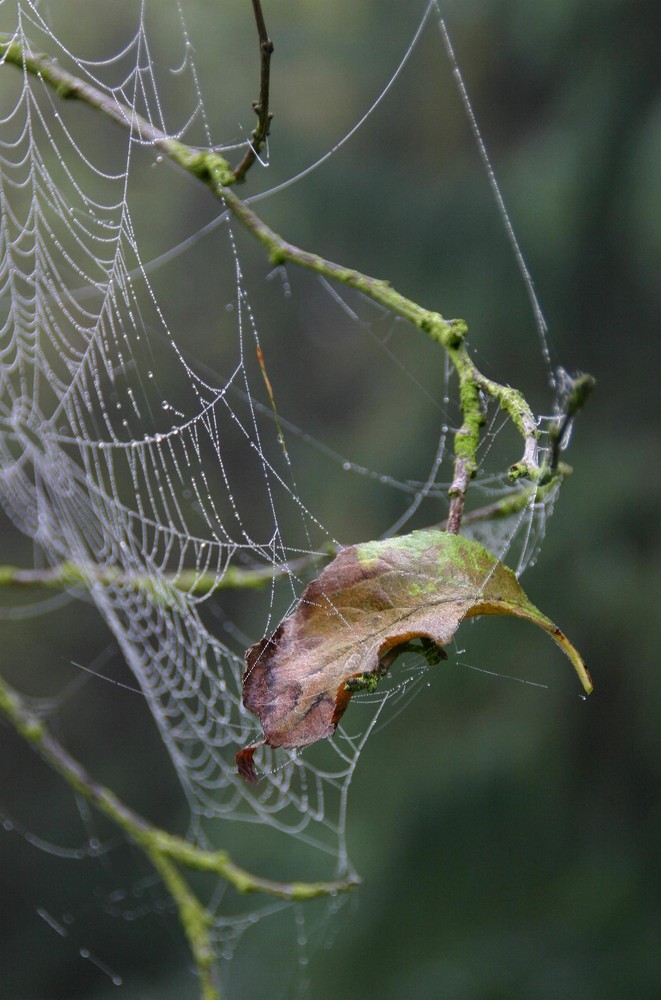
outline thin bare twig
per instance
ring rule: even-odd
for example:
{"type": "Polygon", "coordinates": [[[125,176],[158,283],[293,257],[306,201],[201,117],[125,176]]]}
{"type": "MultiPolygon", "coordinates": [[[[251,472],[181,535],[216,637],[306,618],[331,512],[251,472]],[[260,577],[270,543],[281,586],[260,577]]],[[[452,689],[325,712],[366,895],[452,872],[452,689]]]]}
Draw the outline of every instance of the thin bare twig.
{"type": "Polygon", "coordinates": [[[550,429],[551,452],[549,460],[549,466],[552,471],[558,467],[560,453],[564,439],[573,419],[586,402],[595,385],[595,380],[591,375],[582,374],[569,379],[562,407],[550,429]]]}
{"type": "Polygon", "coordinates": [[[268,35],[264,19],[260,0],[252,0],[254,15],[258,33],[260,56],[260,81],[259,98],[252,105],[258,119],[257,127],[252,132],[250,144],[244,156],[233,172],[235,181],[242,182],[264,145],[269,134],[271,121],[273,117],[269,110],[270,66],[271,57],[274,50],[274,45],[268,35]]]}

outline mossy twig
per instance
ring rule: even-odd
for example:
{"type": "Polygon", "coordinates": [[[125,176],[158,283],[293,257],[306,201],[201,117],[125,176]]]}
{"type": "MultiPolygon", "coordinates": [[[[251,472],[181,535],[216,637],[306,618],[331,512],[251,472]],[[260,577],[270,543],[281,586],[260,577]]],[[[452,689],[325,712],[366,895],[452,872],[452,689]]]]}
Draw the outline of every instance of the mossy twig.
{"type": "Polygon", "coordinates": [[[18,589],[73,589],[80,587],[89,588],[91,584],[120,585],[148,592],[153,595],[160,587],[164,592],[169,589],[200,596],[224,589],[258,589],[266,586],[280,577],[302,572],[319,560],[326,557],[326,553],[312,553],[287,563],[261,567],[245,568],[231,565],[218,572],[205,572],[190,568],[164,574],[130,573],[116,566],[101,566],[94,564],[78,564],[63,562],[53,567],[41,569],[27,569],[9,565],[0,565],[0,588],[12,587],[18,589]]]}
{"type": "Polygon", "coordinates": [[[221,850],[203,850],[183,838],[169,833],[155,826],[128,806],[110,789],[96,781],[86,770],[53,736],[44,722],[27,704],[20,694],[0,677],[0,713],[46,762],[55,771],[69,784],[73,791],[92,804],[141,848],[161,877],[174,901],[199,974],[203,1000],[220,1000],[220,993],[214,981],[215,954],[211,937],[212,918],[183,876],[179,868],[208,872],[227,881],[240,893],[260,892],[285,900],[306,900],[322,896],[333,896],[352,888],[359,881],[354,877],[328,882],[278,882],[256,876],[235,864],[226,852],[221,850]]]}

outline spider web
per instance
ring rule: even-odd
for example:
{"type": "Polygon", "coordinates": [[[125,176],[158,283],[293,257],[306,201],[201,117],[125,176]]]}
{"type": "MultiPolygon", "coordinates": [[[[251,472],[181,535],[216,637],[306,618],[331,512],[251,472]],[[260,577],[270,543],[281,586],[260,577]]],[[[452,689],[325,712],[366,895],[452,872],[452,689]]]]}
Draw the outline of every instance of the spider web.
{"type": "MultiPolygon", "coordinates": [[[[43,79],[3,66],[2,117],[0,123],[0,501],[11,523],[33,542],[42,567],[74,566],[78,576],[70,591],[91,600],[109,628],[149,706],[191,808],[191,837],[204,845],[223,839],[219,819],[285,835],[320,859],[317,878],[353,875],[346,844],[347,796],[361,750],[374,727],[420,689],[425,664],[410,658],[375,695],[357,696],[336,737],[302,753],[261,749],[258,758],[261,780],[255,788],[238,777],[235,752],[260,736],[257,722],[241,705],[242,648],[271,631],[296,602],[328,545],[341,542],[323,504],[321,513],[305,499],[306,465],[366,486],[365,497],[388,495],[381,536],[443,519],[451,474],[451,438],[460,416],[451,403],[450,370],[434,353],[436,369],[427,384],[411,359],[401,355],[401,324],[355,294],[277,269],[270,284],[272,300],[304,302],[312,281],[345,326],[409,391],[426,395],[437,416],[427,474],[404,479],[299,428],[288,416],[287,401],[276,392],[279,416],[275,418],[256,351],[268,340],[268,317],[256,318],[251,287],[257,267],[224,214],[199,227],[193,237],[174,249],[158,248],[134,206],[153,195],[176,210],[177,187],[190,181],[167,169],[159,153],[129,129],[121,131],[86,108],[66,106],[43,79]],[[212,231],[216,324],[206,344],[189,342],[178,295],[158,276],[167,265],[186,269],[184,253],[212,231]],[[223,587],[236,570],[271,574],[248,628],[221,617],[223,587]],[[219,640],[219,620],[231,640],[219,640]]],[[[168,15],[180,22],[179,53],[156,53],[149,5],[124,4],[114,14],[118,23],[134,25],[121,42],[85,41],[93,55],[83,58],[70,24],[60,31],[56,6],[6,0],[0,7],[1,27],[25,47],[49,55],[172,138],[215,149],[246,145],[242,136],[219,145],[207,116],[191,42],[179,4],[168,5],[168,15]],[[173,85],[189,99],[185,113],[168,111],[173,85]]],[[[549,494],[510,517],[466,526],[475,537],[521,572],[536,555],[554,499],[549,494]]],[[[500,472],[505,419],[488,407],[476,490],[487,503],[514,489],[500,472]]],[[[285,904],[250,905],[228,914],[222,893],[215,901],[219,950],[229,958],[234,943],[258,917],[280,912],[285,904]]],[[[430,4],[380,101],[439,12],[430,4]]]]}

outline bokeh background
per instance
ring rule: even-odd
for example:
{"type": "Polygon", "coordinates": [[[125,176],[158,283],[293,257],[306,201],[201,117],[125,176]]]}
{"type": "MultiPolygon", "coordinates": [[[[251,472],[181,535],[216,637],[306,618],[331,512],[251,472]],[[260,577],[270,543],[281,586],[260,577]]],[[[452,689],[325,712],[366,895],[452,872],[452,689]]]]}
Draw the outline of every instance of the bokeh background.
{"type": "MultiPolygon", "coordinates": [[[[595,375],[598,387],[576,426],[567,458],[575,470],[563,491],[537,563],[523,578],[527,593],[573,637],[592,670],[596,693],[585,703],[552,645],[522,625],[490,620],[468,630],[462,660],[490,671],[544,678],[544,691],[447,664],[410,706],[370,739],[353,782],[348,829],[350,853],[365,883],[335,918],[332,949],[309,949],[310,964],[274,993],[289,998],[306,978],[311,997],[521,1000],[656,998],[661,985],[661,798],[661,676],[657,668],[659,577],[659,306],[661,114],[657,4],[649,0],[559,0],[546,4],[495,0],[443,4],[457,54],[515,227],[548,320],[554,361],[595,375]]],[[[259,206],[264,218],[290,240],[382,278],[427,306],[467,318],[477,361],[488,374],[523,389],[538,412],[548,412],[552,400],[529,306],[432,19],[392,91],[355,137],[314,173],[259,206]]],[[[0,727],[0,807],[16,828],[0,836],[0,997],[12,1000],[193,997],[196,989],[174,918],[158,912],[149,888],[138,888],[139,860],[126,851],[106,862],[105,881],[133,894],[112,920],[95,899],[100,863],[36,850],[23,831],[60,843],[86,845],[91,835],[62,786],[8,730],[0,727]],[[38,907],[71,915],[70,936],[62,939],[37,914],[38,907]],[[83,945],[126,980],[120,989],[77,951],[83,945]]],[[[307,277],[288,271],[293,296],[285,301],[258,248],[237,234],[280,412],[332,448],[399,479],[424,474],[433,456],[439,414],[307,277]]],[[[389,0],[313,4],[264,0],[265,17],[274,42],[270,168],[252,173],[244,193],[258,192],[291,176],[334,146],[380,93],[412,38],[424,4],[389,0]]],[[[73,753],[142,812],[172,829],[186,829],[184,804],[148,712],[138,696],[80,673],[72,660],[129,682],[92,607],[77,602],[43,616],[0,620],[0,661],[5,675],[29,694],[59,698],[53,724],[73,753]]],[[[256,96],[257,64],[251,4],[186,1],[184,11],[214,136],[239,138],[252,127],[250,101],[256,96]]],[[[212,241],[202,242],[152,275],[172,328],[193,354],[223,371],[217,308],[231,295],[231,274],[220,275],[212,241]]],[[[375,536],[401,513],[401,496],[356,477],[326,476],[296,440],[291,446],[301,495],[344,542],[375,536]]],[[[137,174],[141,252],[148,261],[214,217],[215,205],[193,182],[164,166],[137,174]]],[[[41,8],[81,55],[112,51],[123,45],[135,5],[68,2],[41,8]]],[[[265,996],[263,970],[277,965],[280,940],[250,939],[228,971],[228,997],[240,1000],[265,996]]],[[[152,53],[170,65],[182,35],[177,16],[147,7],[152,53]]],[[[402,325],[394,330],[393,351],[423,382],[438,356],[402,325]]],[[[217,607],[218,628],[230,618],[251,635],[260,619],[242,596],[217,607]]],[[[1,520],[1,562],[30,565],[32,548],[1,520]]],[[[177,79],[163,73],[164,102],[177,120],[177,79]]],[[[72,107],[69,113],[88,122],[93,113],[72,107]]]]}

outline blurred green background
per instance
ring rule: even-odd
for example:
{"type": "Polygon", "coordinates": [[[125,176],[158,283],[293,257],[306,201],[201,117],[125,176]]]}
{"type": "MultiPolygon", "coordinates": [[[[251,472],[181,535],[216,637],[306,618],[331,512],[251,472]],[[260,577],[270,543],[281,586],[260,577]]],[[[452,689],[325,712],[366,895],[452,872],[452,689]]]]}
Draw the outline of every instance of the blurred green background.
{"type": "MultiPolygon", "coordinates": [[[[661,987],[660,677],[656,662],[659,585],[659,306],[661,114],[657,3],[644,0],[559,0],[546,4],[495,0],[442,5],[457,53],[515,228],[548,320],[554,362],[595,375],[598,387],[578,421],[567,457],[575,471],[563,491],[538,562],[522,580],[529,595],[577,642],[592,672],[596,693],[582,702],[570,669],[549,643],[521,624],[487,620],[459,638],[466,652],[434,673],[430,687],[369,741],[353,782],[348,821],[349,852],[365,884],[335,917],[332,949],[307,947],[311,963],[281,980],[276,933],[248,934],[226,974],[230,1000],[294,995],[306,979],[311,997],[513,1000],[657,998],[661,987]],[[549,683],[543,691],[461,668],[460,662],[549,683]]],[[[257,207],[266,220],[291,241],[382,278],[430,308],[468,320],[471,346],[485,373],[522,389],[539,413],[551,409],[545,367],[525,294],[432,18],[395,86],[357,135],[314,173],[257,207]]],[[[22,828],[56,843],[87,845],[90,831],[63,788],[8,730],[1,728],[0,808],[20,829],[0,837],[1,998],[8,1000],[195,997],[196,991],[174,917],[158,912],[159,890],[137,882],[140,861],[127,850],[100,863],[38,852],[20,832],[22,828]],[[136,919],[108,916],[97,897],[112,885],[132,895],[119,908],[136,919]],[[39,907],[72,917],[66,940],[36,915],[39,907]],[[99,967],[77,954],[83,945],[126,980],[119,993],[99,967]]],[[[288,271],[293,296],[285,301],[260,250],[236,233],[280,413],[341,454],[400,479],[424,476],[433,455],[439,417],[429,398],[348,322],[311,277],[288,271]]],[[[419,24],[424,4],[397,0],[321,3],[264,0],[264,11],[274,43],[270,169],[254,169],[242,193],[252,194],[283,181],[329,150],[363,114],[386,84],[419,24]]],[[[142,699],[93,679],[83,684],[72,660],[126,681],[94,609],[77,603],[38,618],[0,620],[0,664],[18,688],[41,697],[66,691],[53,723],[71,751],[143,813],[173,829],[186,830],[185,805],[142,699]]],[[[258,69],[250,2],[183,4],[213,136],[242,138],[251,128],[258,69]]],[[[211,237],[152,275],[175,335],[193,355],[223,371],[231,355],[218,338],[218,307],[231,296],[232,275],[219,267],[211,237]]],[[[297,440],[291,444],[301,496],[343,542],[376,536],[402,512],[402,497],[335,469],[327,478],[297,440]]],[[[191,180],[161,165],[137,172],[136,224],[144,259],[151,259],[213,218],[217,207],[191,180]]],[[[87,57],[112,52],[124,44],[136,6],[70,2],[42,7],[73,49],[87,57]]],[[[437,353],[401,324],[392,328],[392,350],[431,393],[437,353]]],[[[146,7],[152,56],[174,65],[182,32],[173,4],[146,7]]],[[[177,94],[178,79],[164,69],[160,83],[172,127],[190,111],[191,93],[177,94]]],[[[219,629],[228,614],[254,639],[261,620],[243,596],[218,606],[219,629]]],[[[2,561],[30,565],[31,547],[2,520],[2,561]]],[[[90,122],[91,111],[66,106],[77,122],[90,122]]]]}

